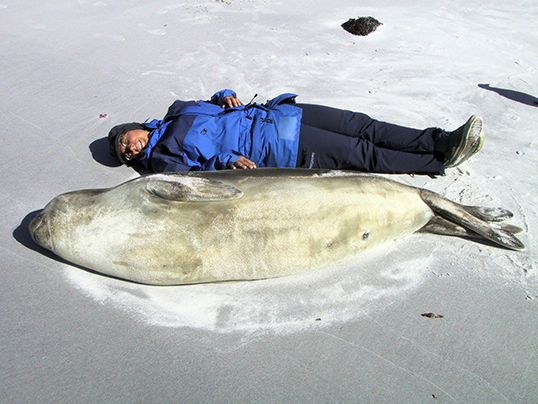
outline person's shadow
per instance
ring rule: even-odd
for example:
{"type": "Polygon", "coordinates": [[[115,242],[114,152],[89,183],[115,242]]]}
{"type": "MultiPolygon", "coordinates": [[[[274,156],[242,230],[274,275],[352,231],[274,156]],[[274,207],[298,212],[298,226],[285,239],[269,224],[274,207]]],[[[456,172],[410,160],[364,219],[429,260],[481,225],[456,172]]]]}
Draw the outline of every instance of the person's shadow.
{"type": "Polygon", "coordinates": [[[513,90],[504,89],[500,88],[492,87],[488,84],[477,84],[481,88],[490,91],[495,92],[500,95],[511,100],[525,104],[531,106],[538,107],[538,98],[525,93],[513,90]]]}
{"type": "Polygon", "coordinates": [[[109,142],[107,136],[102,138],[94,141],[89,145],[89,148],[95,161],[99,163],[108,167],[117,167],[121,166],[121,162],[116,157],[111,154],[110,149],[109,142]]]}
{"type": "MultiPolygon", "coordinates": [[[[103,165],[109,167],[118,167],[122,165],[118,158],[111,154],[109,144],[108,137],[103,137],[92,142],[89,146],[90,151],[94,160],[103,165]]],[[[139,164],[132,164],[131,167],[141,175],[150,173],[151,172],[139,164]]]]}

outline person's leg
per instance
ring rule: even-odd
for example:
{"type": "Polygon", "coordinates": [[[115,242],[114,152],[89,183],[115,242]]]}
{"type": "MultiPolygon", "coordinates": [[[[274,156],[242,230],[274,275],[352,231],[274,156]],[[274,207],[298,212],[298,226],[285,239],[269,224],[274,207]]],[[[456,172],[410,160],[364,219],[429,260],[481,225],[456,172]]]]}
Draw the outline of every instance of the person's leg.
{"type": "Polygon", "coordinates": [[[435,128],[429,128],[422,130],[405,127],[375,120],[365,114],[323,106],[310,104],[294,104],[303,110],[302,124],[347,136],[367,139],[375,145],[387,149],[412,153],[419,153],[434,154],[434,135],[442,130],[435,128]]]}
{"type": "Polygon", "coordinates": [[[369,140],[347,136],[310,126],[302,124],[299,145],[297,167],[307,168],[352,169],[366,172],[385,173],[410,173],[440,175],[444,173],[444,165],[432,154],[418,154],[392,150],[378,147],[369,140]]]}

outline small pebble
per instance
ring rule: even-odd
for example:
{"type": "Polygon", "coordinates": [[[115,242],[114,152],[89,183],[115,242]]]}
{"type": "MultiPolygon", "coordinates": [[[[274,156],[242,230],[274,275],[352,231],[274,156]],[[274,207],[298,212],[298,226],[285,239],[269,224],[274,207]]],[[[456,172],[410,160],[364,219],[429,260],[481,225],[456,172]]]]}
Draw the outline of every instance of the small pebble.
{"type": "Polygon", "coordinates": [[[445,316],[433,313],[424,313],[422,314],[421,315],[421,316],[429,318],[442,318],[445,316]]]}

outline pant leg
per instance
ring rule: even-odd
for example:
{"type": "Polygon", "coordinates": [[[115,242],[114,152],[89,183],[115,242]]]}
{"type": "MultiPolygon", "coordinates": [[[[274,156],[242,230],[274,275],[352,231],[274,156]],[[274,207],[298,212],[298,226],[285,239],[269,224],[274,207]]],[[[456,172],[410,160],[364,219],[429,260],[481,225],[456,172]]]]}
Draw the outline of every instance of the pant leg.
{"type": "Polygon", "coordinates": [[[302,124],[347,136],[361,138],[368,140],[377,146],[387,149],[412,153],[434,153],[434,134],[440,129],[436,128],[429,128],[422,130],[405,127],[375,120],[365,114],[323,106],[310,104],[294,104],[303,109],[303,113],[302,124]]]}
{"type": "Polygon", "coordinates": [[[315,127],[302,124],[301,128],[298,154],[297,167],[307,168],[352,169],[366,172],[385,173],[410,173],[440,175],[444,173],[444,166],[432,153],[421,154],[398,151],[378,147],[368,139],[356,138],[339,134],[315,127]]]}

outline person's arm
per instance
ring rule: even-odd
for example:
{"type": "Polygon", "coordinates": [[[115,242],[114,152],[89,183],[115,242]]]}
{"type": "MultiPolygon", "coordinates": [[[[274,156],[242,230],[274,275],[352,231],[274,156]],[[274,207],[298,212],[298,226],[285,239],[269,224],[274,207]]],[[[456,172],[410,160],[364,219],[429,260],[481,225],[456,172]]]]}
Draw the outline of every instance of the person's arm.
{"type": "Polygon", "coordinates": [[[243,105],[241,101],[237,98],[237,94],[234,91],[227,89],[218,92],[213,95],[210,102],[223,108],[231,108],[243,105]]]}

